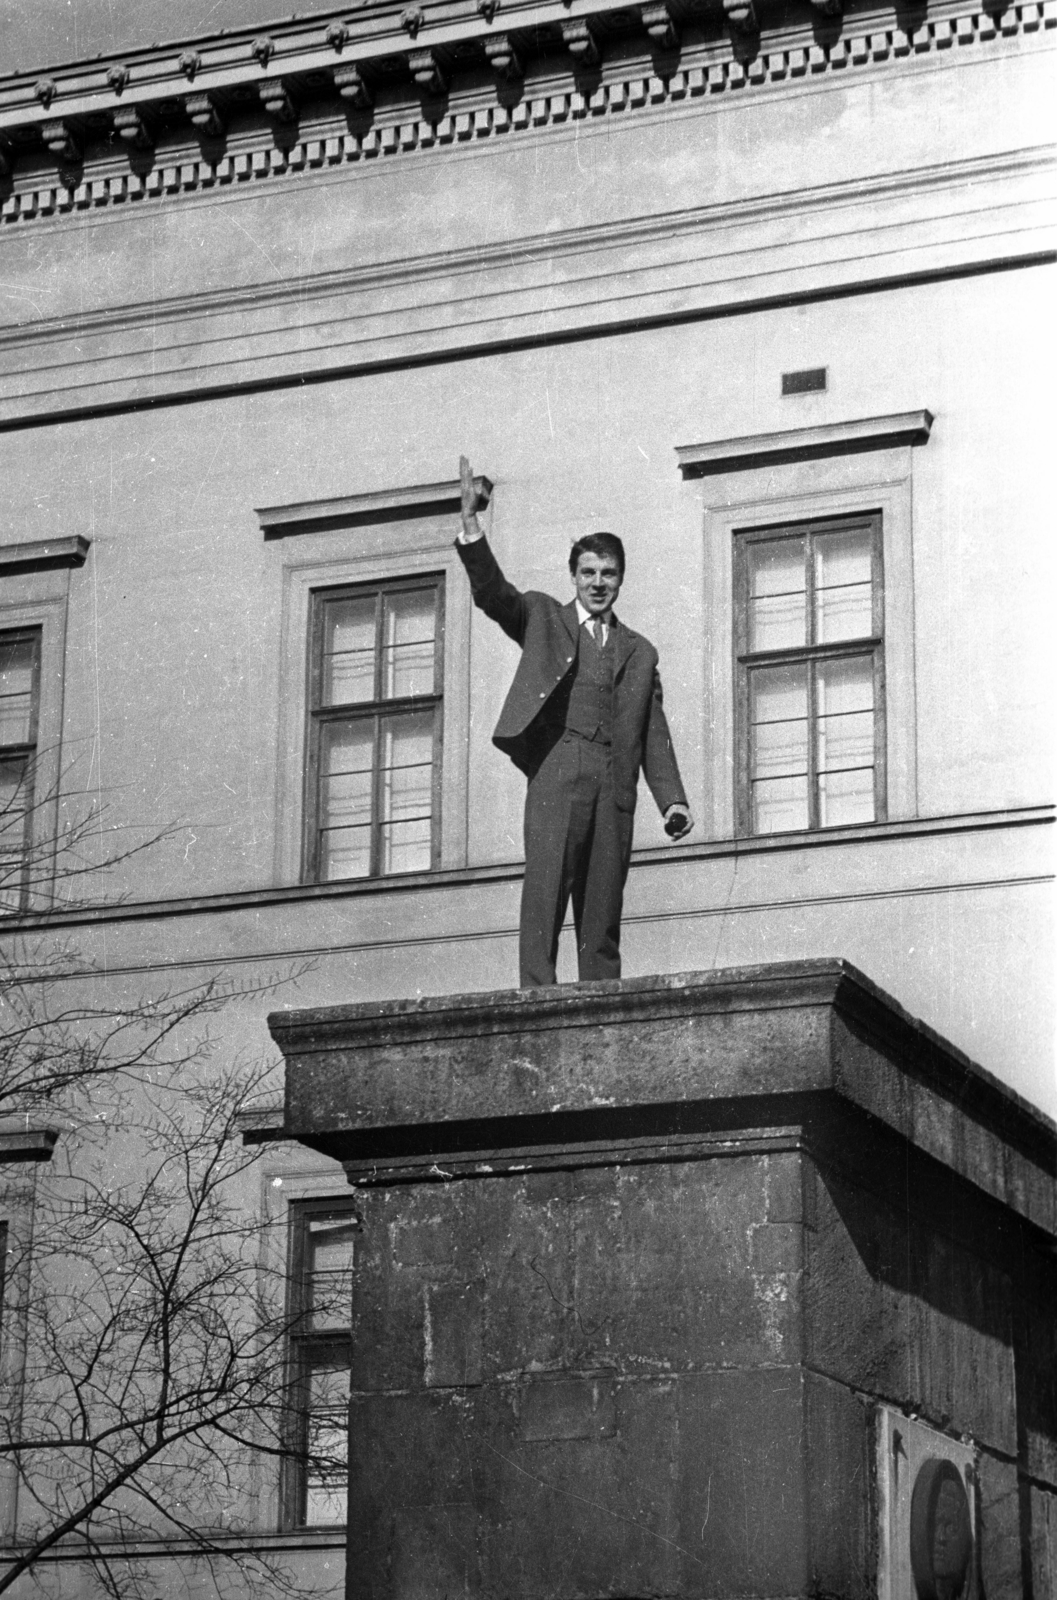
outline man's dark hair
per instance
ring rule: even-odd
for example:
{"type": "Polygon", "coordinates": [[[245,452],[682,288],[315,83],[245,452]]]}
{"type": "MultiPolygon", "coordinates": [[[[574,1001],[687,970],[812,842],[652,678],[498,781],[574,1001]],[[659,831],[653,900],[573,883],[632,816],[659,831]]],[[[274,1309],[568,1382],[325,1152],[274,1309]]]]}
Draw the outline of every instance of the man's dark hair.
{"type": "Polygon", "coordinates": [[[625,554],[622,542],[618,536],[606,531],[601,531],[581,537],[572,546],[569,559],[569,567],[571,574],[575,577],[580,557],[583,553],[590,553],[600,557],[614,559],[618,564],[622,581],[625,573],[625,554]]]}

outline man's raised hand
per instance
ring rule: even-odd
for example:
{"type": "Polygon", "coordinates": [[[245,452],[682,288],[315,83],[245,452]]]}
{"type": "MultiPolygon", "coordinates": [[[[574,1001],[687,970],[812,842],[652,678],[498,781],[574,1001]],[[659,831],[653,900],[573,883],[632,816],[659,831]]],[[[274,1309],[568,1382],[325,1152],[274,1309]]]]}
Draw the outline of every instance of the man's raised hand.
{"type": "Polygon", "coordinates": [[[462,542],[472,542],[482,537],[482,531],[478,523],[476,512],[478,494],[469,460],[466,456],[462,454],[460,461],[462,535],[462,542]]]}

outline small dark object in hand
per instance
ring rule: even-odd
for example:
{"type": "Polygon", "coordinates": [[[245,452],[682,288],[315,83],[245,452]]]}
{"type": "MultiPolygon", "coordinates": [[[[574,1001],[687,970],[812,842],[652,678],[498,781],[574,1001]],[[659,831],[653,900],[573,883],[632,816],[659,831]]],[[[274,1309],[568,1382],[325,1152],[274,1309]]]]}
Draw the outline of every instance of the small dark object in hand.
{"type": "Polygon", "coordinates": [[[688,820],[687,813],[680,811],[674,811],[664,824],[666,834],[670,837],[676,837],[686,829],[688,820]]]}

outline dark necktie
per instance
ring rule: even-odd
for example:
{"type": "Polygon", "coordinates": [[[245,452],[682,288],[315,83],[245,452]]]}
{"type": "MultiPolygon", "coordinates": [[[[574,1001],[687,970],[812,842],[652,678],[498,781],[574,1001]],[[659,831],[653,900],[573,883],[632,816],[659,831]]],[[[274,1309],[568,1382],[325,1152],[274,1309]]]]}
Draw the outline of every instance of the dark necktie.
{"type": "Polygon", "coordinates": [[[601,651],[604,645],[603,630],[603,625],[600,619],[595,618],[590,622],[590,627],[597,647],[601,651]]]}

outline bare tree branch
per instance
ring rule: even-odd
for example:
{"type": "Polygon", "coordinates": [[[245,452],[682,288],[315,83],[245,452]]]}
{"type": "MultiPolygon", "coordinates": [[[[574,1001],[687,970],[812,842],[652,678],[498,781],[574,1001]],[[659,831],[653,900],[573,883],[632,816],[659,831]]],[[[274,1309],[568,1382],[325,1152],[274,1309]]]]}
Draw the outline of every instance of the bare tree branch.
{"type": "MultiPolygon", "coordinates": [[[[0,1399],[0,1460],[18,1485],[18,1538],[0,1556],[0,1593],[41,1576],[58,1556],[88,1562],[103,1592],[117,1600],[156,1592],[135,1547],[178,1537],[222,1594],[227,1573],[277,1596],[304,1592],[280,1555],[249,1547],[260,1522],[250,1489],[252,1461],[298,1460],[305,1469],[341,1474],[342,1461],[324,1455],[306,1427],[291,1428],[290,1339],[301,1323],[288,1309],[284,1248],[269,1236],[275,1224],[259,1215],[261,1149],[244,1146],[240,1130],[270,1099],[271,1066],[232,1062],[210,1030],[222,1006],[262,990],[213,980],[190,988],[163,985],[119,1007],[107,1002],[104,976],[46,929],[11,926],[0,961],[0,1116],[52,1115],[65,1128],[54,1158],[38,1183],[31,1231],[10,1245],[4,1310],[7,1326],[18,1328],[23,1359],[16,1374],[7,1362],[0,1399]]],[[[88,816],[19,869],[4,852],[4,814],[0,810],[0,913],[14,882],[24,907],[27,877],[51,905],[61,902],[61,873],[99,872],[97,818],[88,816]]],[[[146,847],[140,841],[102,862],[104,867],[146,847]]]]}

